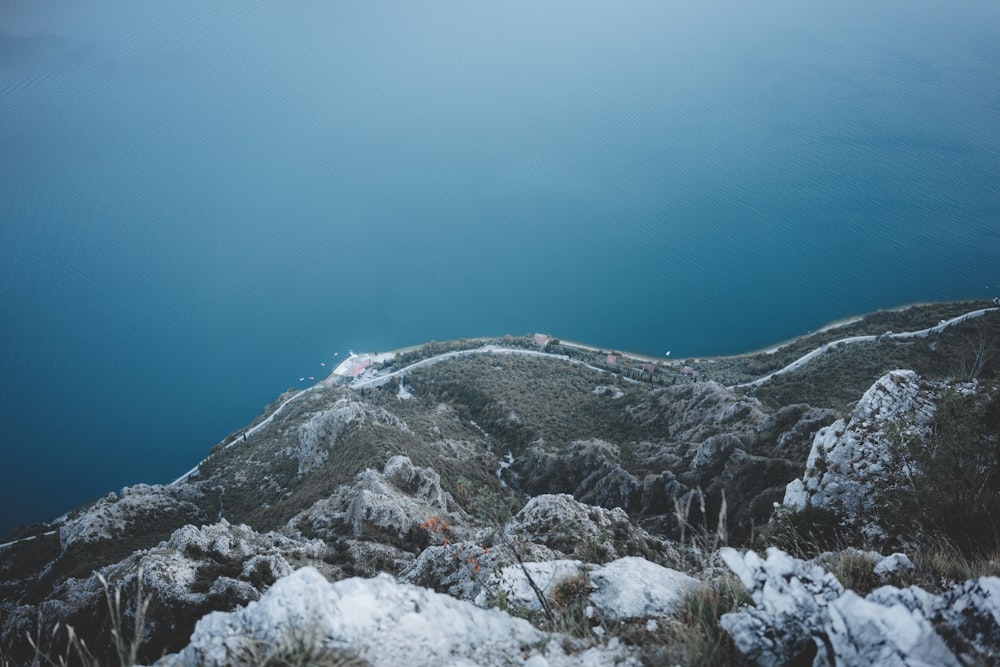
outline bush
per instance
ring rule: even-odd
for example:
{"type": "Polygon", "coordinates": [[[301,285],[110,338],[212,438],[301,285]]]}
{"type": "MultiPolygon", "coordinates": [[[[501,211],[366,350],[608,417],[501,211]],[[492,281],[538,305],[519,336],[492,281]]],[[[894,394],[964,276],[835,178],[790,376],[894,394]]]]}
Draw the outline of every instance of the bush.
{"type": "Polygon", "coordinates": [[[1000,407],[1000,393],[994,380],[974,393],[964,394],[952,389],[945,392],[938,402],[930,435],[924,438],[912,438],[896,451],[898,458],[910,460],[911,493],[898,499],[896,504],[901,522],[911,522],[924,532],[941,535],[953,542],[964,554],[971,554],[1000,543],[1000,407]]]}
{"type": "Polygon", "coordinates": [[[762,551],[769,546],[775,546],[797,558],[808,560],[826,551],[836,551],[851,545],[860,543],[860,537],[854,530],[844,526],[837,515],[831,510],[810,505],[799,511],[779,511],[772,519],[770,523],[762,527],[755,537],[754,547],[762,551]]]}

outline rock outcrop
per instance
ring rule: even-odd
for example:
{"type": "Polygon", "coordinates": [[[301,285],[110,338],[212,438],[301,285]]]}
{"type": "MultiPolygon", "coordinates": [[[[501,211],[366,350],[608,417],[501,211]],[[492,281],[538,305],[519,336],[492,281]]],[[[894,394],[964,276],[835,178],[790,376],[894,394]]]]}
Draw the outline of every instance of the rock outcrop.
{"type": "Polygon", "coordinates": [[[842,419],[820,430],[815,436],[803,477],[788,484],[782,505],[791,510],[801,510],[808,505],[831,510],[846,523],[854,524],[867,539],[876,540],[884,537],[884,531],[879,518],[884,494],[894,489],[908,486],[907,467],[896,464],[892,448],[909,438],[926,436],[933,418],[935,401],[943,385],[925,381],[912,371],[898,370],[885,374],[865,393],[847,420],[842,419]]]}
{"type": "Polygon", "coordinates": [[[566,494],[546,494],[531,499],[503,529],[510,539],[541,545],[550,548],[562,558],[576,559],[592,563],[604,563],[626,556],[642,556],[654,562],[676,565],[683,559],[671,543],[651,535],[635,525],[621,508],[608,509],[585,504],[566,494]]]}
{"type": "Polygon", "coordinates": [[[544,633],[527,622],[496,610],[488,610],[426,589],[398,582],[387,574],[370,579],[351,578],[330,584],[312,568],[304,568],[278,582],[259,600],[233,613],[212,613],[199,621],[188,645],[177,654],[164,657],[157,665],[212,667],[231,664],[234,658],[278,659],[295,654],[305,642],[309,647],[318,644],[332,656],[346,661],[348,656],[376,667],[462,665],[548,665],[552,667],[579,665],[638,665],[618,642],[572,651],[575,642],[568,637],[544,633]]]}
{"type": "Polygon", "coordinates": [[[642,491],[642,483],[621,465],[618,446],[602,440],[582,440],[570,443],[559,451],[551,451],[541,444],[534,445],[513,464],[512,468],[518,475],[517,484],[526,488],[534,495],[562,493],[569,493],[582,502],[605,507],[619,507],[629,510],[637,510],[642,491]]]}
{"type": "Polygon", "coordinates": [[[416,554],[427,545],[428,532],[420,526],[433,517],[442,521],[450,532],[460,531],[468,516],[454,503],[450,494],[442,489],[438,473],[431,469],[414,466],[407,456],[393,456],[381,472],[369,468],[359,474],[355,484],[341,487],[330,497],[321,500],[287,522],[286,533],[332,541],[347,538],[355,540],[383,544],[416,554]]]}
{"type": "Polygon", "coordinates": [[[398,417],[381,408],[374,409],[362,403],[345,398],[340,398],[331,407],[313,414],[298,427],[298,446],[297,451],[299,475],[304,475],[325,463],[333,446],[341,432],[350,425],[367,421],[391,426],[401,430],[409,429],[398,417]]]}
{"type": "Polygon", "coordinates": [[[698,580],[679,571],[657,565],[642,558],[626,557],[593,569],[587,575],[594,590],[589,597],[597,611],[605,620],[612,621],[670,617],[674,615],[686,594],[701,584],[698,580]]]}
{"type": "Polygon", "coordinates": [[[164,523],[173,524],[175,528],[205,518],[199,503],[205,499],[201,485],[187,485],[173,486],[140,484],[123,488],[120,495],[111,493],[66,520],[59,528],[59,537],[63,551],[72,547],[107,540],[121,539],[126,534],[143,528],[143,524],[156,524],[153,529],[162,527],[164,523]]]}
{"type": "Polygon", "coordinates": [[[745,659],[752,665],[769,666],[796,664],[824,667],[836,665],[878,665],[893,666],[928,665],[953,666],[977,664],[996,664],[1000,656],[1000,578],[986,577],[970,581],[942,595],[932,595],[917,587],[901,589],[890,586],[881,587],[864,597],[842,587],[835,577],[817,565],[797,560],[775,548],[768,549],[766,560],[751,551],[741,554],[728,547],[719,553],[750,593],[755,606],[724,615],[720,621],[745,659]]]}
{"type": "Polygon", "coordinates": [[[35,635],[37,621],[43,617],[48,624],[56,622],[73,626],[81,636],[110,636],[105,598],[107,591],[121,590],[125,616],[134,617],[137,589],[141,586],[142,595],[155,601],[155,613],[151,614],[142,638],[143,653],[154,655],[178,648],[177,644],[190,634],[196,619],[212,610],[230,610],[255,600],[277,580],[291,573],[297,565],[308,562],[321,562],[327,551],[326,545],[319,541],[297,541],[276,533],[260,534],[244,525],[233,525],[223,522],[202,527],[186,526],[174,532],[170,539],[151,549],[140,551],[117,563],[104,567],[84,578],[71,578],[59,583],[48,600],[40,605],[27,604],[4,609],[1,642],[8,644],[27,633],[35,635]],[[101,581],[102,576],[108,584],[107,590],[101,581]]]}
{"type": "Polygon", "coordinates": [[[548,600],[559,596],[558,588],[565,582],[586,582],[587,593],[586,599],[591,608],[590,615],[596,621],[613,622],[653,619],[665,619],[674,616],[685,594],[702,584],[698,580],[679,571],[657,565],[639,557],[625,557],[600,566],[565,559],[510,565],[493,572],[476,602],[484,606],[489,600],[488,590],[495,597],[500,595],[508,606],[538,611],[543,608],[538,595],[528,577],[548,600]]]}
{"type": "MultiPolygon", "coordinates": [[[[502,526],[484,529],[441,545],[432,545],[423,550],[410,567],[401,572],[401,579],[464,599],[484,601],[484,583],[498,571],[517,571],[518,555],[531,568],[540,568],[542,579],[551,579],[553,563],[587,564],[591,568],[628,556],[642,557],[654,563],[677,566],[684,558],[672,543],[653,536],[633,524],[622,509],[610,509],[582,504],[567,494],[537,496],[502,526]],[[519,551],[515,556],[512,547],[519,551]]],[[[559,568],[559,576],[565,573],[559,568]]]]}

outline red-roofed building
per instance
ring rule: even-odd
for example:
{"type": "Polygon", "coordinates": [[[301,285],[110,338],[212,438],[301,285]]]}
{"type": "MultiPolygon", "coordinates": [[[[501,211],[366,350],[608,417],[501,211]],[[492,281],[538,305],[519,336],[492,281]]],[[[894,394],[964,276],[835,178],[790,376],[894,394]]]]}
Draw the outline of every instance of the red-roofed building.
{"type": "Polygon", "coordinates": [[[359,362],[354,362],[350,369],[347,371],[346,375],[350,377],[355,378],[372,365],[372,362],[368,357],[359,362]]]}
{"type": "Polygon", "coordinates": [[[536,345],[543,348],[549,343],[550,339],[549,335],[538,333],[534,333],[533,339],[536,345]]]}
{"type": "Polygon", "coordinates": [[[606,362],[607,366],[616,366],[617,364],[617,356],[612,354],[613,355],[607,355],[606,362]]]}

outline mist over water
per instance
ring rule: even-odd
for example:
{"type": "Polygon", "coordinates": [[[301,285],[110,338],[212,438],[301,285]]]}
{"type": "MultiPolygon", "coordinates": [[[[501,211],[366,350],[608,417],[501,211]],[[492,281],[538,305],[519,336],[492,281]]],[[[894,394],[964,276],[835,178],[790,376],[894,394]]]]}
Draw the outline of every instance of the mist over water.
{"type": "Polygon", "coordinates": [[[49,519],[125,484],[167,482],[197,463],[215,442],[248,422],[283,390],[329,373],[335,352],[389,349],[436,339],[540,331],[622,350],[686,356],[743,352],[805,332],[840,317],[908,302],[1000,295],[1000,5],[984,2],[720,2],[539,3],[155,2],[0,2],[0,534],[20,523],[49,519]]]}

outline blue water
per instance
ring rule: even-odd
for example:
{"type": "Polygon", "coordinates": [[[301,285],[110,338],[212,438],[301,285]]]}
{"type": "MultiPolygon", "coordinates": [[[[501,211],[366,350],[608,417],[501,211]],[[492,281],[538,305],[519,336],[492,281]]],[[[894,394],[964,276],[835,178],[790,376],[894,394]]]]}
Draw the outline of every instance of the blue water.
{"type": "Polygon", "coordinates": [[[476,3],[248,2],[0,1],[0,534],[21,522],[43,521],[128,483],[170,481],[302,376],[325,376],[337,351],[387,349],[435,339],[543,331],[608,347],[675,356],[742,352],[804,332],[842,316],[913,301],[992,296],[1000,293],[1000,7],[993,2],[859,1],[476,3]]]}

